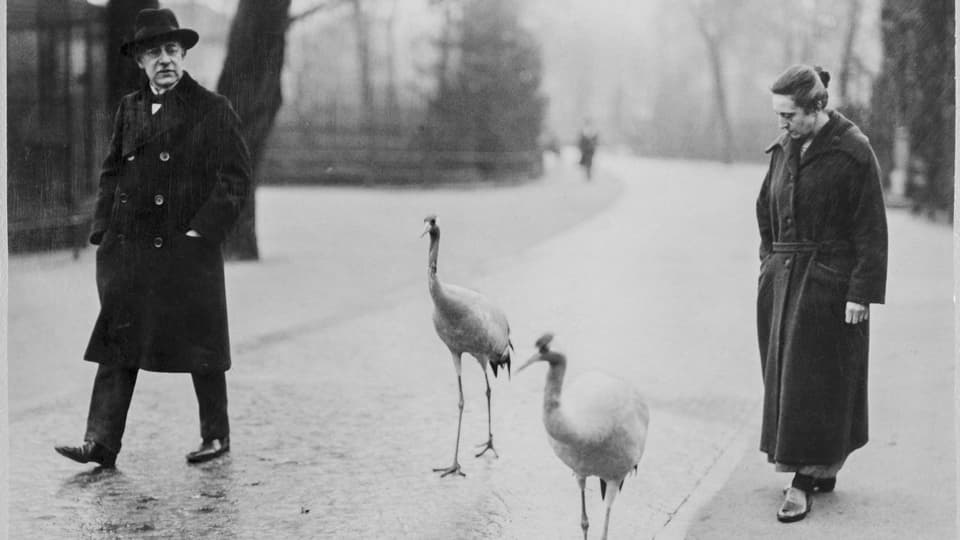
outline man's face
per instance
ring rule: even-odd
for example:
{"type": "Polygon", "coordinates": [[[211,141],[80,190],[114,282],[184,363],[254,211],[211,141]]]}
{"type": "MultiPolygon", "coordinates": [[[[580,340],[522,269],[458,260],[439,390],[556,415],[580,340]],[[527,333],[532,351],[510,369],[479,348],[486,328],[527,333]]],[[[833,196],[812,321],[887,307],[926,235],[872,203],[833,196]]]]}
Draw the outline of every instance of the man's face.
{"type": "Polygon", "coordinates": [[[171,41],[140,51],[137,55],[137,63],[147,76],[153,85],[159,89],[168,89],[175,85],[182,76],[183,68],[183,60],[185,56],[185,50],[177,41],[171,41]]]}
{"type": "Polygon", "coordinates": [[[773,93],[772,98],[773,111],[778,115],[779,127],[786,130],[791,138],[796,139],[803,139],[809,136],[813,131],[817,116],[815,111],[807,113],[800,107],[795,104],[792,97],[773,93]]]}

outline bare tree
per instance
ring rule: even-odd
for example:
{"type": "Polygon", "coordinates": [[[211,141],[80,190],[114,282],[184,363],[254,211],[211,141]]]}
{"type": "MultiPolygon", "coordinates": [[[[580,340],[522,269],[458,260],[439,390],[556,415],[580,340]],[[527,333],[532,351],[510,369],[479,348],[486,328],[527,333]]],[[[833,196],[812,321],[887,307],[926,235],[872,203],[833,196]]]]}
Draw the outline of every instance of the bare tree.
{"type": "Polygon", "coordinates": [[[449,74],[455,43],[455,26],[457,22],[453,12],[455,5],[459,3],[459,0],[430,0],[430,4],[435,7],[438,6],[443,9],[443,21],[438,45],[439,49],[439,59],[436,68],[436,79],[438,84],[437,93],[442,94],[446,92],[449,81],[450,74],[449,74]]]}
{"type": "Polygon", "coordinates": [[[361,95],[361,130],[366,136],[366,161],[368,166],[373,164],[374,158],[375,135],[373,126],[375,105],[371,68],[371,50],[370,22],[361,0],[350,0],[353,10],[353,18],[356,40],[357,63],[361,95]]]}
{"type": "Polygon", "coordinates": [[[399,107],[399,101],[397,91],[397,70],[395,52],[397,48],[395,28],[397,16],[397,0],[391,0],[391,8],[388,16],[386,20],[386,33],[387,49],[386,53],[387,73],[386,106],[389,117],[394,121],[399,107]]]}
{"type": "MultiPolygon", "coordinates": [[[[281,84],[280,77],[284,59],[286,31],[291,0],[240,0],[229,34],[227,54],[218,84],[218,91],[230,99],[241,118],[241,131],[250,150],[255,187],[258,178],[265,142],[282,103],[281,84]]],[[[256,233],[255,204],[255,189],[251,189],[251,195],[241,212],[236,228],[225,243],[225,254],[228,258],[242,260],[257,260],[259,256],[256,233]]]]}
{"type": "Polygon", "coordinates": [[[690,0],[688,4],[696,23],[697,28],[704,41],[706,47],[712,75],[715,101],[717,108],[717,119],[720,125],[722,141],[722,160],[726,163],[732,162],[734,154],[734,135],[728,109],[728,100],[726,94],[723,51],[730,17],[724,15],[736,10],[740,2],[725,2],[721,3],[717,0],[690,0]]]}
{"type": "Polygon", "coordinates": [[[848,13],[846,33],[844,39],[838,83],[841,100],[845,103],[849,101],[849,84],[854,62],[854,46],[858,30],[861,11],[862,11],[862,0],[848,0],[848,13]]]}
{"type": "Polygon", "coordinates": [[[353,8],[353,19],[356,36],[357,57],[362,104],[364,129],[371,130],[374,107],[374,92],[371,73],[371,64],[369,20],[363,8],[362,0],[350,0],[353,8]]]}
{"type": "Polygon", "coordinates": [[[281,79],[286,43],[286,33],[292,23],[337,4],[336,0],[319,3],[299,15],[289,16],[291,0],[240,0],[231,26],[226,57],[217,88],[218,92],[230,99],[241,118],[241,131],[250,150],[254,181],[254,189],[241,213],[236,227],[225,243],[224,252],[228,258],[239,260],[257,260],[259,253],[256,234],[255,195],[265,143],[282,103],[281,79]]]}

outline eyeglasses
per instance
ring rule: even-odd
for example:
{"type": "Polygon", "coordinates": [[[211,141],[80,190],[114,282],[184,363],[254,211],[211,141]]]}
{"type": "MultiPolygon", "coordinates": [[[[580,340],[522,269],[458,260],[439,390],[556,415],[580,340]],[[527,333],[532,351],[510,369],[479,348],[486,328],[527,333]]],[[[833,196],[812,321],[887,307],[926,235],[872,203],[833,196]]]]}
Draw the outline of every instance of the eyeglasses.
{"type": "Polygon", "coordinates": [[[176,42],[168,42],[162,45],[145,50],[141,53],[142,56],[151,61],[158,60],[164,51],[169,57],[178,57],[182,54],[184,50],[180,44],[176,42]]]}

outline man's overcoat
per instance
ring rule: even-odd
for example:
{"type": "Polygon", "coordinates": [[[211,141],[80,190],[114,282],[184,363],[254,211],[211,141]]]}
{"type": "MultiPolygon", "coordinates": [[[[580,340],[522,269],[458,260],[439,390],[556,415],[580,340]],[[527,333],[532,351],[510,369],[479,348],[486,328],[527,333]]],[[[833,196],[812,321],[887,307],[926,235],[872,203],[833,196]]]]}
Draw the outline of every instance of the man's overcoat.
{"type": "Polygon", "coordinates": [[[122,98],[116,117],[109,153],[103,164],[90,242],[98,244],[96,277],[101,309],[84,356],[86,360],[162,372],[225,372],[231,365],[221,243],[231,229],[249,193],[251,177],[249,153],[239,131],[239,118],[226,98],[204,89],[185,73],[176,86],[162,96],[162,104],[157,114],[151,114],[151,91],[148,85],[122,98]],[[190,228],[200,233],[200,239],[185,235],[190,228]]]}
{"type": "Polygon", "coordinates": [[[764,385],[764,397],[761,448],[772,462],[796,465],[824,465],[837,463],[867,442],[867,380],[869,323],[847,324],[844,319],[847,300],[866,305],[884,303],[887,271],[887,229],[883,197],[876,158],[863,132],[836,111],[829,111],[829,122],[817,133],[801,159],[799,143],[784,135],[769,147],[770,165],[756,204],[761,240],[761,265],[757,303],[759,344],[764,385]]]}

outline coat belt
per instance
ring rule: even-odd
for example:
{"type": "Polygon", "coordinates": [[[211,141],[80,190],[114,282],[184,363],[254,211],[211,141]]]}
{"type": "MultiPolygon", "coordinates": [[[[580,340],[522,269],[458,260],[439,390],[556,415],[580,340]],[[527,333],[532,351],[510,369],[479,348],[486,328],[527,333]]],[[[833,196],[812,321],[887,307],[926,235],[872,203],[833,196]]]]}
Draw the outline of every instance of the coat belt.
{"type": "Polygon", "coordinates": [[[772,252],[790,253],[807,252],[830,253],[844,252],[850,250],[851,246],[849,242],[842,240],[832,240],[834,241],[814,242],[809,241],[799,242],[772,242],[772,252]]]}

